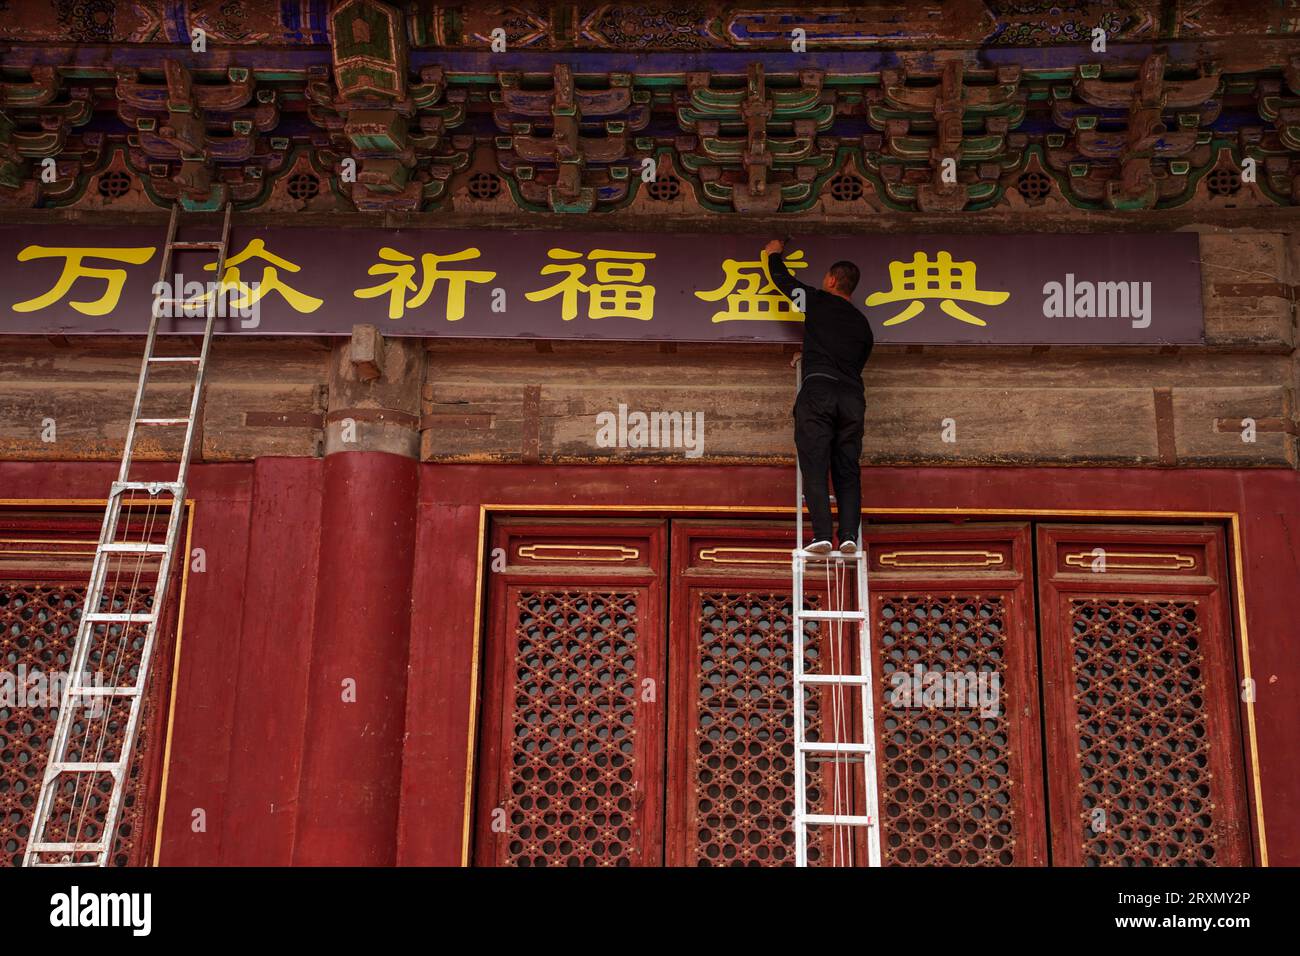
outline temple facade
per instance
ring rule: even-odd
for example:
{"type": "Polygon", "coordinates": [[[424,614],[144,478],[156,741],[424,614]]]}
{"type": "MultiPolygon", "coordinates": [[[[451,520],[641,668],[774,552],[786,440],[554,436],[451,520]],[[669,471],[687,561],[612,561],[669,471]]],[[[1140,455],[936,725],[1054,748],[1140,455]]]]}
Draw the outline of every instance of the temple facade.
{"type": "MultiPolygon", "coordinates": [[[[791,423],[800,323],[764,275],[763,244],[785,237],[814,281],[834,258],[855,258],[864,272],[857,298],[878,336],[866,373],[863,534],[869,557],[882,851],[885,865],[1300,865],[1300,702],[1291,597],[1300,582],[1296,298],[1300,277],[1300,19],[1293,4],[1184,0],[1057,3],[984,0],[809,8],[774,2],[389,4],[371,0],[10,1],[0,13],[0,693],[0,861],[21,863],[58,702],[42,689],[68,656],[139,376],[151,289],[173,207],[192,233],[210,236],[232,210],[230,280],[252,312],[223,318],[212,351],[164,637],[157,648],[113,863],[121,865],[790,865],[792,602],[833,602],[838,580],[791,593],[796,481],[791,423]],[[950,675],[983,675],[971,696],[952,699],[950,675]]],[[[146,446],[141,473],[164,480],[181,447],[165,436],[146,446]]],[[[183,317],[164,331],[179,356],[197,337],[183,317]]],[[[813,863],[843,862],[841,849],[814,840],[813,863]]]]}

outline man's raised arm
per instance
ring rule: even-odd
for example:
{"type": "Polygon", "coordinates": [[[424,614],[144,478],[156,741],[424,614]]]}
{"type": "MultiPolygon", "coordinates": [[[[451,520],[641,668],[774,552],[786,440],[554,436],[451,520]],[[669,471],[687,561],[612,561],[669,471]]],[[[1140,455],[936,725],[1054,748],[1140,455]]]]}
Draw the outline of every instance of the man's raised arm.
{"type": "Polygon", "coordinates": [[[800,311],[805,311],[812,289],[796,279],[785,265],[781,255],[784,248],[784,240],[774,239],[764,247],[764,252],[768,254],[768,270],[773,282],[780,291],[792,300],[800,311]],[[796,297],[795,290],[802,290],[796,297]]]}

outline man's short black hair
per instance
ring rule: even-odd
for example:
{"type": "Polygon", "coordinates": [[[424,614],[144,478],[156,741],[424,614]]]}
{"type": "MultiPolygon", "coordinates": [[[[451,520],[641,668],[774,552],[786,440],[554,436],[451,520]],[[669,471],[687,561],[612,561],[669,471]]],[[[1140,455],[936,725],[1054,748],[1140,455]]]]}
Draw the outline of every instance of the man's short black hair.
{"type": "Polygon", "coordinates": [[[860,278],[860,270],[853,262],[842,260],[834,263],[828,271],[837,290],[843,294],[848,295],[853,293],[857,286],[860,278]]]}

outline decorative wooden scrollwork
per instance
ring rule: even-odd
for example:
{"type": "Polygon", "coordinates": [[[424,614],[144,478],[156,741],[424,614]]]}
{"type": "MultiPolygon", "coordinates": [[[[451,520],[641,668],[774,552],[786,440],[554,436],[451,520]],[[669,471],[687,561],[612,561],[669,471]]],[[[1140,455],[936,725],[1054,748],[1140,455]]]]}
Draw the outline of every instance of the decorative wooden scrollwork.
{"type": "Polygon", "coordinates": [[[1072,552],[1064,556],[1064,564],[1069,567],[1075,567],[1092,570],[1095,566],[1098,573],[1116,570],[1180,571],[1196,568],[1198,563],[1195,556],[1180,553],[1134,552],[1111,551],[1100,548],[1095,550],[1072,552]],[[1104,553],[1104,564],[1097,563],[1104,553]]]}
{"type": "Polygon", "coordinates": [[[546,562],[574,562],[572,561],[619,563],[635,561],[640,558],[641,553],[639,549],[622,545],[535,543],[519,547],[517,554],[521,557],[532,560],[546,562]]]}
{"type": "Polygon", "coordinates": [[[1002,553],[980,549],[953,549],[943,550],[897,549],[879,555],[879,564],[885,567],[908,568],[976,568],[999,567],[1006,564],[1006,556],[1002,553]]]}

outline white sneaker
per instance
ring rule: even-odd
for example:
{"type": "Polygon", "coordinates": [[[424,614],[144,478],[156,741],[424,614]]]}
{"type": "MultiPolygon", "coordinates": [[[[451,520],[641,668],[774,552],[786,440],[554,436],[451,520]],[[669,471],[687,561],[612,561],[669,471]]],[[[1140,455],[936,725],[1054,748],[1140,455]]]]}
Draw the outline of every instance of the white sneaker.
{"type": "Polygon", "coordinates": [[[856,541],[852,539],[840,541],[839,550],[843,555],[852,555],[856,553],[858,549],[856,541]]]}
{"type": "Polygon", "coordinates": [[[825,555],[831,553],[832,547],[830,540],[818,540],[813,542],[804,549],[806,553],[816,555],[825,555]]]}

